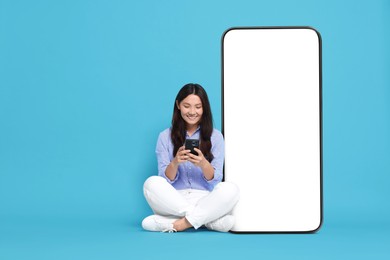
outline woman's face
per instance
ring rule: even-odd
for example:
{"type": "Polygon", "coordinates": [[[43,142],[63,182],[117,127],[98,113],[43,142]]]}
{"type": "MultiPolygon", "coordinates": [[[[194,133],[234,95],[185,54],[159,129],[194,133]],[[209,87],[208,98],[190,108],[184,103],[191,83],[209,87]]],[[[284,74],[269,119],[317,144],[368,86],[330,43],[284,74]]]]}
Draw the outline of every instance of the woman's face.
{"type": "Polygon", "coordinates": [[[183,118],[187,125],[187,127],[192,126],[197,126],[200,122],[203,113],[203,109],[201,100],[198,95],[190,94],[178,104],[177,103],[179,111],[180,110],[182,118],[183,118]]]}

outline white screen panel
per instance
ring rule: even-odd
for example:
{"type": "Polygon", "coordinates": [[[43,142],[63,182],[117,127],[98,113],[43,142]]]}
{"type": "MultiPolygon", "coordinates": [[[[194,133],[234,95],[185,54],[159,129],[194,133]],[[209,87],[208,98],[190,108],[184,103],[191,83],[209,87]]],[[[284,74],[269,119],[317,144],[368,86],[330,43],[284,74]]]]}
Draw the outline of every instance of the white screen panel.
{"type": "Polygon", "coordinates": [[[319,228],[321,221],[321,149],[320,121],[321,117],[320,99],[321,95],[320,76],[320,38],[315,30],[308,28],[234,28],[225,33],[223,41],[223,129],[226,147],[225,154],[225,180],[236,183],[240,187],[241,198],[234,211],[236,223],[232,230],[236,232],[310,232],[319,228]]]}

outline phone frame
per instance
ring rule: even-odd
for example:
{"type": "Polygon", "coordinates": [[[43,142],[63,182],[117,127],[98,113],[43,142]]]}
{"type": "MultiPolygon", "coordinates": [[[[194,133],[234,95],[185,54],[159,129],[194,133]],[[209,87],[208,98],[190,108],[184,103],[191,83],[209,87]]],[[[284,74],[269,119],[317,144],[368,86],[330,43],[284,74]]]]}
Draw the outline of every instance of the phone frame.
{"type": "MultiPolygon", "coordinates": [[[[319,49],[319,116],[319,121],[320,157],[320,222],[317,228],[313,230],[305,231],[229,231],[230,233],[239,234],[306,234],[315,233],[322,227],[323,221],[323,129],[322,94],[322,39],[320,34],[317,30],[312,27],[308,26],[253,26],[251,27],[232,27],[226,30],[223,34],[221,40],[221,96],[222,98],[221,103],[222,125],[222,133],[224,136],[225,121],[224,110],[225,112],[224,103],[225,105],[224,98],[224,40],[227,33],[232,30],[244,30],[265,29],[263,30],[272,29],[308,29],[313,30],[317,34],[319,43],[318,47],[319,49]]],[[[223,177],[222,181],[225,181],[225,164],[223,170],[223,177]]]]}
{"type": "Polygon", "coordinates": [[[199,149],[200,147],[200,143],[199,139],[193,139],[189,138],[185,140],[185,144],[184,145],[186,150],[189,150],[187,149],[192,150],[189,152],[197,156],[200,155],[193,149],[195,148],[199,149]],[[192,141],[197,141],[198,146],[192,146],[192,143],[189,149],[187,146],[187,143],[190,143],[187,141],[194,142],[192,141]]]}

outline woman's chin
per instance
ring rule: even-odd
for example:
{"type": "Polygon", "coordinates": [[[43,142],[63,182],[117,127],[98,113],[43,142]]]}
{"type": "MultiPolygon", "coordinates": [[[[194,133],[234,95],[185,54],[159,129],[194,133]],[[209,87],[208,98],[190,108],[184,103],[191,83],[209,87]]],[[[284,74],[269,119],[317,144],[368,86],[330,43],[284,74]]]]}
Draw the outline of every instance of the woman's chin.
{"type": "Polygon", "coordinates": [[[187,125],[187,127],[191,127],[198,126],[199,122],[199,120],[195,121],[189,120],[185,120],[187,125]]]}

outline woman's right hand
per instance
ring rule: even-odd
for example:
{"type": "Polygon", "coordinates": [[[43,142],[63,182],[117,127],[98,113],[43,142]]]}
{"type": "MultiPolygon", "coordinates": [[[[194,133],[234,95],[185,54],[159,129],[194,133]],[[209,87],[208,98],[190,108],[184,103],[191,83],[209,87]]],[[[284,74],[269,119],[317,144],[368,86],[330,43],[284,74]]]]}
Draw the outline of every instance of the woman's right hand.
{"type": "Polygon", "coordinates": [[[173,159],[168,166],[165,171],[165,175],[168,176],[166,177],[172,181],[175,179],[178,171],[178,168],[180,164],[187,161],[189,157],[187,154],[191,151],[189,150],[185,150],[185,146],[183,146],[178,149],[178,150],[175,157],[173,159]]]}
{"type": "Polygon", "coordinates": [[[175,164],[179,165],[180,164],[187,161],[189,157],[188,154],[191,150],[185,150],[185,146],[183,144],[183,146],[179,148],[176,155],[174,159],[175,164]]]}

